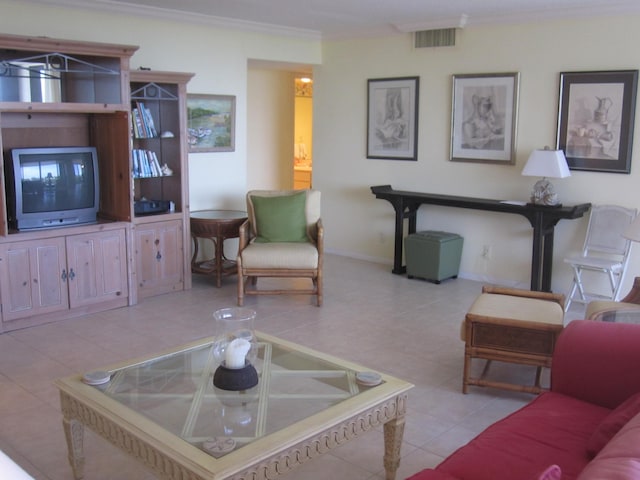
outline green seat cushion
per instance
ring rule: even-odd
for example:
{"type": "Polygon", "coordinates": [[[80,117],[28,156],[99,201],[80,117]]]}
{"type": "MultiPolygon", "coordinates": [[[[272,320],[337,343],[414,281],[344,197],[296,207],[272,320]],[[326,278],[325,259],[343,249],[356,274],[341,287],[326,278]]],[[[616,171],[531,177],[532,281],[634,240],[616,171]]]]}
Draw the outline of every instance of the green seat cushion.
{"type": "Polygon", "coordinates": [[[306,191],[294,194],[279,196],[251,196],[256,222],[257,237],[255,241],[260,243],[277,242],[308,242],[305,207],[306,203],[306,191]]]}

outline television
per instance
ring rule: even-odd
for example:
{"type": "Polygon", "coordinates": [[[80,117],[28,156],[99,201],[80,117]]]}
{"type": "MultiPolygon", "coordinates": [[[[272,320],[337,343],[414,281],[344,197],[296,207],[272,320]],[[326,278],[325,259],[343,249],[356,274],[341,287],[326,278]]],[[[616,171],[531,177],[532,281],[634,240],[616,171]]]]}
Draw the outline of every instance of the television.
{"type": "Polygon", "coordinates": [[[7,202],[9,226],[19,231],[63,227],[84,224],[96,223],[99,204],[99,185],[97,153],[95,147],[45,147],[41,148],[18,148],[11,150],[11,161],[4,163],[7,170],[7,202]]]}

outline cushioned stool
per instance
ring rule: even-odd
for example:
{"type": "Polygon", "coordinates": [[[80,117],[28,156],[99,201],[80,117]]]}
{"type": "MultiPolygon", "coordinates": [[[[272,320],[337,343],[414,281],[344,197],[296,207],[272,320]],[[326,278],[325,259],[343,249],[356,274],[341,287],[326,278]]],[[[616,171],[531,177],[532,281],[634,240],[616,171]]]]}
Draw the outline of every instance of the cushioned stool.
{"type": "Polygon", "coordinates": [[[564,295],[507,288],[485,286],[467,313],[462,328],[461,335],[465,345],[465,356],[463,376],[463,393],[467,393],[468,385],[486,386],[521,392],[540,393],[543,389],[540,383],[542,368],[551,366],[552,356],[556,340],[563,328],[564,306],[564,295]],[[486,378],[492,360],[510,363],[537,366],[536,376],[534,385],[522,385],[490,380],[486,378]],[[488,360],[480,377],[471,377],[471,361],[475,358],[488,360]]]}

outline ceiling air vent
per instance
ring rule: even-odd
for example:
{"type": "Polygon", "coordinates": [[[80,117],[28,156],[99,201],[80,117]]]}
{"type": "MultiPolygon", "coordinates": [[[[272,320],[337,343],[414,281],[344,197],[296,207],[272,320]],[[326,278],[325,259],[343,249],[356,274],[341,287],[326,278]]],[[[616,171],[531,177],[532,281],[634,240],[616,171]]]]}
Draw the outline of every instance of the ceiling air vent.
{"type": "Polygon", "coordinates": [[[449,46],[454,46],[455,42],[456,28],[444,28],[442,29],[438,29],[418,31],[414,32],[414,47],[417,48],[438,47],[449,46]]]}

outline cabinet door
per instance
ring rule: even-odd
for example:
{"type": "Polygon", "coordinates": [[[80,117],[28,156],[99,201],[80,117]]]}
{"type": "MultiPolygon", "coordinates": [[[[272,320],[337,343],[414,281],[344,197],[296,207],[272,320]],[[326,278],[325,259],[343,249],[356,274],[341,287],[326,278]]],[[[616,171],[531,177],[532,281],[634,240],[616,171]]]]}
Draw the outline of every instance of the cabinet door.
{"type": "Polygon", "coordinates": [[[126,298],[128,294],[126,267],[126,252],[125,233],[123,229],[67,237],[67,255],[69,295],[71,308],[98,303],[112,299],[126,298]]]}
{"type": "Polygon", "coordinates": [[[0,261],[1,289],[3,308],[3,321],[6,322],[41,314],[49,313],[69,308],[65,247],[64,238],[48,239],[10,243],[2,246],[0,261]]]}
{"type": "Polygon", "coordinates": [[[157,222],[137,225],[135,233],[136,255],[136,276],[139,296],[144,297],[183,289],[183,264],[183,239],[182,224],[180,220],[157,222]]]}

